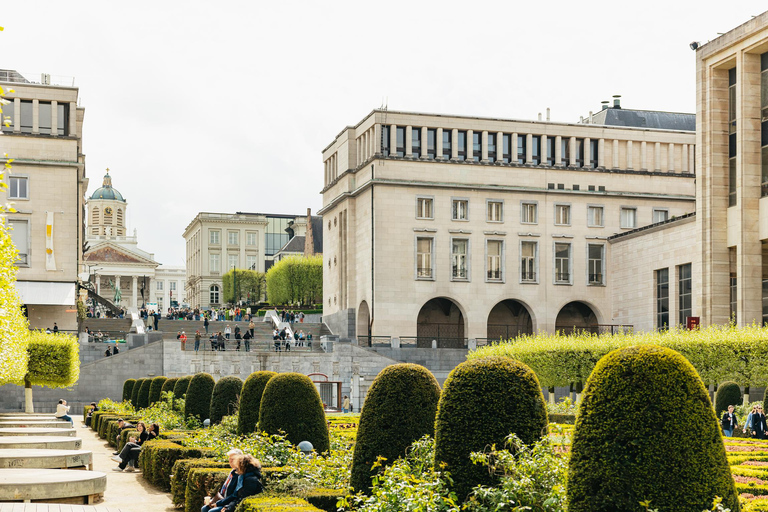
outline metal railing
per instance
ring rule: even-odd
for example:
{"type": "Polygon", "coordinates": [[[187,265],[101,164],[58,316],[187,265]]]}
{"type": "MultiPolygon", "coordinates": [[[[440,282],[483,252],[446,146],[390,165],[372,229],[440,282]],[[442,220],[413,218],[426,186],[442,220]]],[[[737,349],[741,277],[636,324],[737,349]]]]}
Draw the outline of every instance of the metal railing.
{"type": "MultiPolygon", "coordinates": [[[[215,339],[202,338],[200,341],[199,351],[204,352],[272,352],[277,351],[273,340],[267,341],[261,340],[255,341],[251,340],[247,345],[244,339],[238,340],[234,339],[224,340],[223,345],[215,339]]],[[[279,344],[279,352],[310,352],[318,341],[314,340],[310,341],[306,340],[299,342],[292,340],[288,343],[281,340],[279,344]]],[[[195,341],[193,336],[183,344],[179,341],[179,349],[183,351],[195,351],[195,341]]]]}
{"type": "Polygon", "coordinates": [[[392,336],[358,336],[358,345],[368,347],[390,347],[392,336]]]}
{"type": "Polygon", "coordinates": [[[488,270],[487,273],[487,278],[490,280],[501,280],[502,276],[501,270],[488,270]]]}
{"type": "Polygon", "coordinates": [[[50,85],[72,87],[76,86],[74,77],[59,75],[52,75],[44,73],[24,73],[13,70],[0,70],[0,82],[7,82],[25,84],[50,85]],[[39,81],[29,78],[30,77],[39,77],[39,81]]]}
{"type": "Polygon", "coordinates": [[[556,274],[555,278],[556,282],[570,282],[570,273],[564,272],[556,272],[556,274]]]}
{"type": "Polygon", "coordinates": [[[587,333],[600,335],[607,334],[613,335],[618,333],[629,334],[633,333],[633,325],[627,324],[591,324],[593,325],[581,326],[572,326],[556,325],[555,328],[558,332],[565,334],[572,334],[587,333]]]}
{"type": "Polygon", "coordinates": [[[603,276],[600,272],[600,274],[589,274],[589,284],[602,284],[603,282],[603,276]]]}
{"type": "Polygon", "coordinates": [[[528,281],[533,282],[536,280],[536,276],[535,272],[529,272],[523,271],[521,274],[521,280],[524,281],[528,281]]]}
{"type": "Polygon", "coordinates": [[[459,337],[423,337],[416,336],[412,337],[400,337],[400,344],[401,348],[432,348],[432,344],[433,340],[437,342],[437,348],[466,348],[468,343],[468,339],[459,337]]]}
{"type": "Polygon", "coordinates": [[[417,277],[422,278],[432,278],[433,276],[433,272],[432,268],[418,268],[417,271],[417,277]]]}

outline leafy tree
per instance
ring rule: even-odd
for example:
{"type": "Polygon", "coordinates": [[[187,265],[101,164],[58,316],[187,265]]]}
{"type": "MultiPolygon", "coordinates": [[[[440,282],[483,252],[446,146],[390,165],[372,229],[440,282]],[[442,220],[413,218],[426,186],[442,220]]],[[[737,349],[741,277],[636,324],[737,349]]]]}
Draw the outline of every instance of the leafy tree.
{"type": "Polygon", "coordinates": [[[77,382],[80,372],[79,345],[77,337],[63,333],[49,334],[42,331],[35,331],[30,334],[30,340],[27,348],[28,372],[25,378],[25,397],[27,402],[26,407],[27,412],[33,412],[31,405],[32,399],[32,385],[54,388],[68,387],[73,385],[77,382]]]}
{"type": "Polygon", "coordinates": [[[303,257],[299,256],[291,256],[281,260],[270,268],[266,275],[267,295],[271,304],[298,304],[302,305],[313,304],[322,300],[323,263],[322,256],[303,257]]]}
{"type": "Polygon", "coordinates": [[[233,269],[222,275],[223,293],[224,302],[231,303],[246,299],[250,302],[259,302],[263,299],[266,292],[266,274],[258,271],[246,269],[233,269]]]}

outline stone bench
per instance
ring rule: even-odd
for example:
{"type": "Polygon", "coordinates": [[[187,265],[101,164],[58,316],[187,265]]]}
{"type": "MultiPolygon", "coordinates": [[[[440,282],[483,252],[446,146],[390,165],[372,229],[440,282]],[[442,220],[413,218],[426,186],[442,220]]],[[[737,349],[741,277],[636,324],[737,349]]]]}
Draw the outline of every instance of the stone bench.
{"type": "Polygon", "coordinates": [[[82,439],[76,437],[54,436],[2,436],[0,439],[0,450],[5,449],[49,449],[72,450],[80,450],[82,447],[82,439]]]}
{"type": "Polygon", "coordinates": [[[0,469],[0,501],[7,502],[44,502],[92,504],[101,499],[106,487],[106,474],[101,472],[60,469],[0,469]]]}
{"type": "Polygon", "coordinates": [[[91,451],[83,450],[39,449],[0,449],[0,468],[57,469],[93,469],[93,456],[91,451]]]}
{"type": "Polygon", "coordinates": [[[30,428],[34,427],[39,428],[72,428],[70,422],[59,420],[27,420],[29,421],[21,420],[7,420],[0,417],[0,428],[30,428]]]}
{"type": "Polygon", "coordinates": [[[41,503],[32,504],[16,503],[0,503],[0,512],[128,512],[128,511],[102,505],[93,506],[76,504],[56,504],[48,505],[41,503]]]}
{"type": "Polygon", "coordinates": [[[73,428],[38,428],[34,427],[8,428],[0,427],[0,436],[44,436],[75,437],[77,431],[73,428]]]}
{"type": "Polygon", "coordinates": [[[54,420],[55,416],[50,413],[32,413],[14,412],[12,413],[0,413],[0,419],[7,419],[38,420],[54,420]]]}

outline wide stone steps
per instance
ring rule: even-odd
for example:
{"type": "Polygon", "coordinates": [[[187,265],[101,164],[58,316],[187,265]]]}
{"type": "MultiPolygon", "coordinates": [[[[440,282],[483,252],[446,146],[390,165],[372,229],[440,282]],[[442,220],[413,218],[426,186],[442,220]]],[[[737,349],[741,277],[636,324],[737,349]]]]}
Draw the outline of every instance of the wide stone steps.
{"type": "Polygon", "coordinates": [[[106,474],[101,472],[63,469],[39,469],[15,468],[13,469],[0,469],[0,501],[21,501],[26,502],[49,501],[93,504],[101,498],[106,487],[106,474]]]}
{"type": "Polygon", "coordinates": [[[76,437],[76,430],[73,428],[48,428],[26,427],[19,428],[0,428],[0,437],[9,436],[57,436],[76,437]]]}
{"type": "Polygon", "coordinates": [[[69,422],[60,420],[37,420],[25,421],[22,419],[12,419],[0,418],[0,428],[57,428],[66,429],[71,428],[71,424],[69,422]]]}

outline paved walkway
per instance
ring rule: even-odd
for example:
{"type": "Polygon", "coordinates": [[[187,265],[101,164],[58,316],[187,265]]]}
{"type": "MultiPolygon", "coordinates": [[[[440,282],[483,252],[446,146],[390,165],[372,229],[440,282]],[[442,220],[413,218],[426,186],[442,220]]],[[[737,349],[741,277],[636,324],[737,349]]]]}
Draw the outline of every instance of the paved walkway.
{"type": "Polygon", "coordinates": [[[115,472],[111,470],[118,465],[110,458],[115,449],[100,437],[91,428],[82,428],[83,423],[82,416],[72,415],[78,436],[83,440],[82,449],[93,451],[93,470],[107,473],[107,484],[103,502],[96,504],[101,507],[107,507],[111,510],[119,509],[123,512],[179,512],[172,504],[170,493],[166,493],[152,486],[144,480],[140,472],[115,472]]]}

